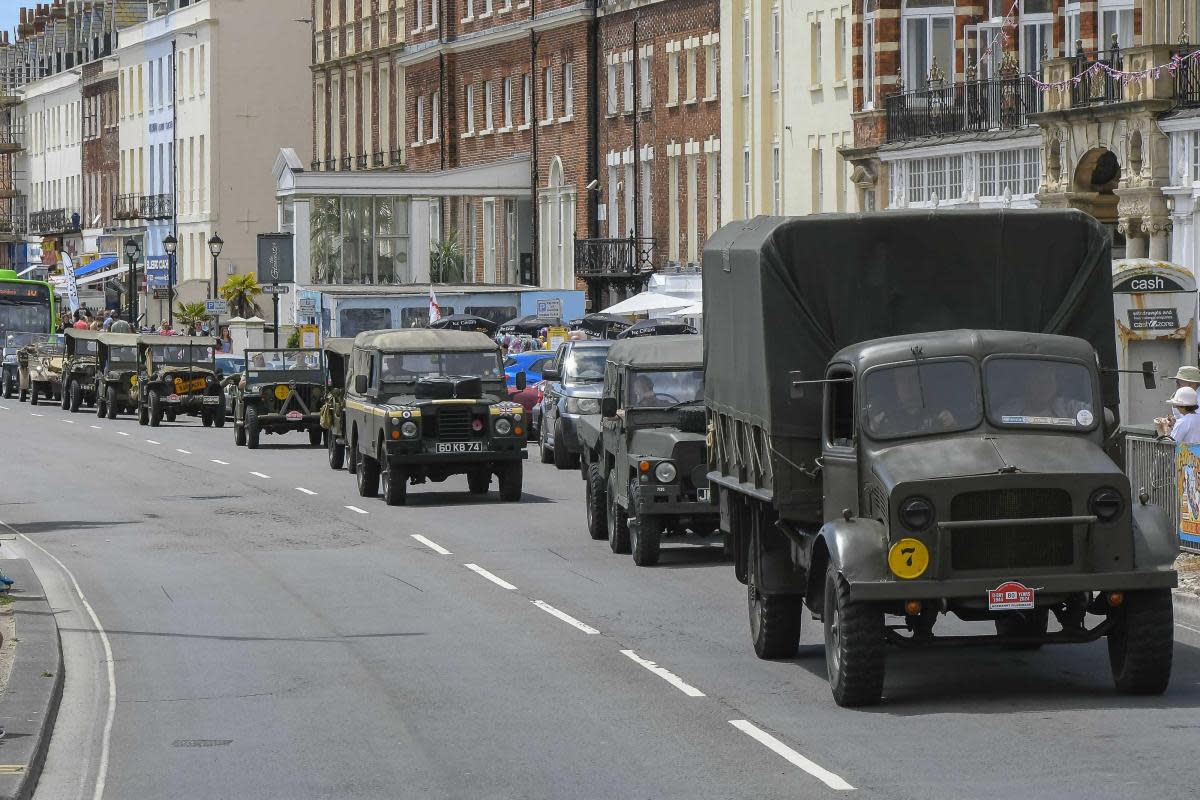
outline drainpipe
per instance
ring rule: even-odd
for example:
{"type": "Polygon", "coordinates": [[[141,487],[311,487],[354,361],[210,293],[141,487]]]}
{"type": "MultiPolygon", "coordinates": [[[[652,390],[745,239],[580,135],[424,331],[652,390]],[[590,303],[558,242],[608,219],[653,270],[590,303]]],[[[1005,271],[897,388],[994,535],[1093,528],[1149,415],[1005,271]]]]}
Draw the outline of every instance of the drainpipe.
{"type": "Polygon", "coordinates": [[[638,28],[640,8],[634,10],[632,26],[633,36],[632,54],[633,62],[633,122],[632,126],[633,148],[632,156],[634,169],[633,174],[633,244],[634,252],[630,254],[633,261],[632,267],[636,270],[637,266],[637,240],[640,235],[640,184],[639,141],[639,116],[640,112],[638,92],[639,88],[639,79],[638,28]]]}
{"type": "MultiPolygon", "coordinates": [[[[530,119],[531,139],[531,148],[530,189],[532,213],[532,245],[533,285],[540,285],[540,241],[539,210],[537,192],[539,175],[538,162],[538,145],[539,121],[536,114],[536,97],[537,55],[539,36],[536,31],[531,29],[530,34],[530,91],[535,95],[530,100],[530,113],[534,116],[530,119]]],[[[531,17],[536,14],[531,5],[531,17]]]]}

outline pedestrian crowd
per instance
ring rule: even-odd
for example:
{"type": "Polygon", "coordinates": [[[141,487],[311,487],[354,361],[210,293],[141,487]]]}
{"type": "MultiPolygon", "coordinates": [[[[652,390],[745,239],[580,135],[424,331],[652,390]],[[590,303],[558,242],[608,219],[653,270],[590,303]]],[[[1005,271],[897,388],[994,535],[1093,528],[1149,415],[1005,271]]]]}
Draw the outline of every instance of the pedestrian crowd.
{"type": "MultiPolygon", "coordinates": [[[[116,310],[108,309],[98,316],[89,309],[81,308],[73,312],[64,312],[60,315],[56,329],[59,334],[70,328],[84,330],[107,331],[122,333],[132,332],[131,324],[120,318],[116,310]]],[[[207,320],[182,326],[178,331],[166,320],[162,320],[156,327],[142,327],[138,332],[165,335],[218,336],[218,352],[232,352],[232,343],[230,331],[227,326],[220,327],[219,333],[215,331],[212,324],[207,320]]]]}

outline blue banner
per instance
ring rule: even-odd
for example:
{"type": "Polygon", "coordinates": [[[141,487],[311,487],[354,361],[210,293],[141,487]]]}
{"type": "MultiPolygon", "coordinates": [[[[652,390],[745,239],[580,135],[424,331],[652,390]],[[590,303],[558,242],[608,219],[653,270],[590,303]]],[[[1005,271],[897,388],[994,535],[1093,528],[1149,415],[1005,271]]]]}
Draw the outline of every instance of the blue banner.
{"type": "Polygon", "coordinates": [[[150,256],[146,258],[145,269],[147,289],[164,288],[170,286],[169,261],[168,256],[150,256]]]}

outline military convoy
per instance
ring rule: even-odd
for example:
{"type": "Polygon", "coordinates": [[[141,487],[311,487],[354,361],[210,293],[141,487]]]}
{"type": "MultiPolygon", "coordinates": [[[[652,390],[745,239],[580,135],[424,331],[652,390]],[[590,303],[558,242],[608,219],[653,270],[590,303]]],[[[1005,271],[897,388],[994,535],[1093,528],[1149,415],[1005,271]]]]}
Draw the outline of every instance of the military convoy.
{"type": "Polygon", "coordinates": [[[63,390],[61,403],[63,409],[77,412],[83,406],[94,406],[97,396],[96,378],[98,369],[99,331],[78,329],[68,329],[64,332],[66,350],[62,373],[63,390]]]}
{"type": "Polygon", "coordinates": [[[235,445],[255,449],[259,447],[261,433],[280,434],[292,431],[306,431],[310,446],[322,445],[320,414],[325,388],[321,351],[314,349],[245,350],[246,369],[235,385],[233,399],[235,445]]]}
{"type": "Polygon", "coordinates": [[[129,333],[119,333],[103,332],[98,335],[97,368],[95,377],[96,409],[98,416],[116,419],[118,414],[135,413],[137,409],[137,380],[138,366],[137,345],[138,335],[129,333]]]}
{"type": "Polygon", "coordinates": [[[2,377],[2,394],[6,400],[20,393],[22,402],[28,389],[27,376],[27,368],[23,368],[19,363],[20,354],[24,351],[27,355],[35,341],[52,339],[59,335],[54,334],[23,332],[6,332],[4,336],[3,346],[2,377]]]}
{"type": "Polygon", "coordinates": [[[179,413],[200,417],[204,427],[225,425],[225,396],[214,358],[217,341],[211,337],[191,337],[142,334],[137,339],[139,372],[137,379],[138,424],[158,427],[164,419],[173,423],[179,413]]]}
{"type": "Polygon", "coordinates": [[[40,398],[59,402],[63,396],[62,373],[65,355],[64,335],[59,334],[37,339],[18,352],[18,363],[20,378],[20,400],[24,401],[27,394],[31,405],[38,405],[40,398]]]}

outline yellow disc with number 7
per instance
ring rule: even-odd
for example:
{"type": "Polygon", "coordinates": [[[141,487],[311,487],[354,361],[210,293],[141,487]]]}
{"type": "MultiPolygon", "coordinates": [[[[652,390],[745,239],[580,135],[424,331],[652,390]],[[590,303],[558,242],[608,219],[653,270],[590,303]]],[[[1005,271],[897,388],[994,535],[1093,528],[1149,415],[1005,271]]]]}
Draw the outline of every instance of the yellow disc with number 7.
{"type": "Polygon", "coordinates": [[[904,538],[893,544],[888,553],[888,560],[891,571],[900,578],[907,579],[917,578],[925,572],[929,564],[929,554],[925,545],[919,540],[912,538],[904,538]]]}
{"type": "Polygon", "coordinates": [[[279,400],[286,400],[290,392],[289,387],[285,385],[277,385],[274,390],[275,397],[279,400]]]}

